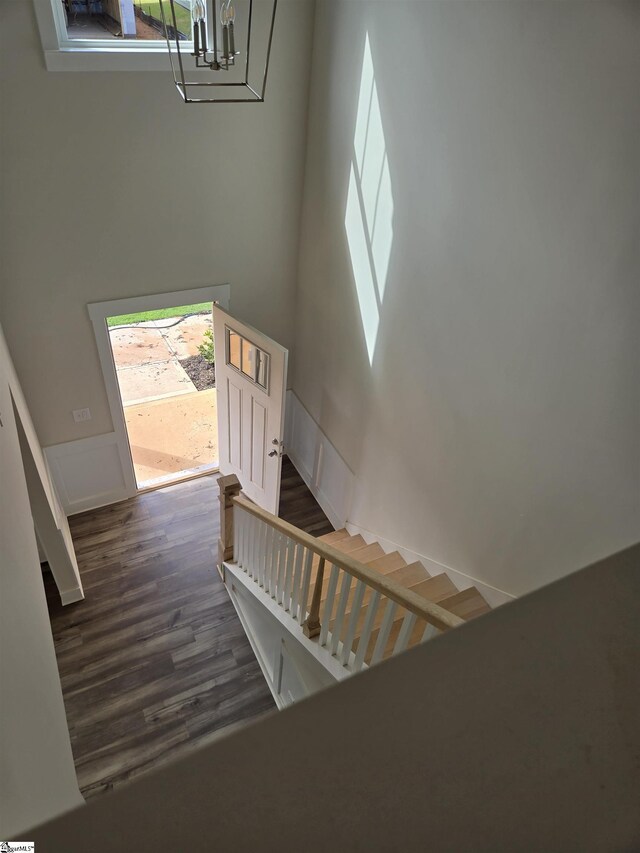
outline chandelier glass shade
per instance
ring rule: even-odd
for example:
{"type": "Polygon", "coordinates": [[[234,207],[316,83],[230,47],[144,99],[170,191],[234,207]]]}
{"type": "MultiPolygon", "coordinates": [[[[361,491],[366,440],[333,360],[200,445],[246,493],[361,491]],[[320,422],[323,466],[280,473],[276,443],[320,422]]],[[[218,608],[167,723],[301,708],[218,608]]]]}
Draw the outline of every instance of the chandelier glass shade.
{"type": "Polygon", "coordinates": [[[159,0],[161,14],[176,88],[186,103],[260,103],[264,101],[276,13],[277,0],[159,0]],[[180,28],[186,7],[191,11],[191,31],[188,36],[180,28]]]}

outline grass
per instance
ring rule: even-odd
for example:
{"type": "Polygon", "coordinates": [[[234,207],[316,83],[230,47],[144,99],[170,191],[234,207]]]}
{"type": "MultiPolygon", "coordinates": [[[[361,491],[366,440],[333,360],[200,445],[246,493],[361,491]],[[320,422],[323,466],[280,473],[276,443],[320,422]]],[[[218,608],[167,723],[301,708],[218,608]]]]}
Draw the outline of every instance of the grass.
{"type": "Polygon", "coordinates": [[[107,323],[108,327],[128,325],[145,321],[156,320],[183,316],[187,314],[191,314],[210,313],[212,309],[212,302],[205,302],[192,305],[182,306],[164,309],[160,309],[116,316],[107,318],[107,323]]]}
{"type": "MultiPolygon", "coordinates": [[[[179,31],[189,38],[191,37],[191,15],[190,11],[175,3],[176,22],[177,22],[179,31]]],[[[162,23],[162,15],[159,0],[134,0],[134,5],[161,23],[162,23]]],[[[172,17],[170,11],[166,23],[172,23],[172,17]]],[[[169,8],[169,4],[165,2],[164,6],[166,15],[169,8]]]]}

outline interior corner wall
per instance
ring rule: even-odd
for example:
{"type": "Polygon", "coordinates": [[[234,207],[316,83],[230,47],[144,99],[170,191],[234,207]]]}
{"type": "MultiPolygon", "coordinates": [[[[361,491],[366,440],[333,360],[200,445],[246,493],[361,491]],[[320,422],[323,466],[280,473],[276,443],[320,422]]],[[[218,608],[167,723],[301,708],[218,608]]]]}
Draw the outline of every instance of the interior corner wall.
{"type": "Polygon", "coordinates": [[[0,308],[4,329],[41,442],[48,446],[110,434],[113,427],[87,303],[165,292],[231,282],[231,311],[288,347],[292,347],[295,285],[306,132],[308,83],[313,22],[313,0],[280,0],[265,104],[185,105],[175,90],[170,72],[47,72],[31,1],[5,0],[0,4],[0,59],[2,76],[0,131],[2,181],[0,235],[3,266],[0,308]],[[89,407],[93,420],[74,424],[72,409],[89,407]]]}
{"type": "Polygon", "coordinates": [[[14,838],[31,827],[84,803],[78,788],[43,584],[42,574],[21,454],[9,380],[10,368],[4,357],[5,350],[0,346],[0,584],[0,764],[0,836],[14,838]]]}
{"type": "Polygon", "coordinates": [[[635,2],[404,2],[384,3],[318,0],[316,14],[297,308],[295,394],[355,476],[349,522],[509,593],[521,594],[640,540],[639,402],[640,214],[640,10],[635,2]]]}

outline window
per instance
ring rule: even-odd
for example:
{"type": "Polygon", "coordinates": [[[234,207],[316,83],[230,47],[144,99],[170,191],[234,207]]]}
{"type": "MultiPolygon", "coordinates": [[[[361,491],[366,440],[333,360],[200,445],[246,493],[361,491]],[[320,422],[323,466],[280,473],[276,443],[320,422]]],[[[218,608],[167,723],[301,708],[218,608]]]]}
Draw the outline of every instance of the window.
{"type": "MultiPolygon", "coordinates": [[[[135,39],[142,41],[155,41],[165,39],[159,0],[61,0],[67,36],[70,40],[135,39]]],[[[190,37],[190,0],[176,3],[176,16],[179,34],[187,41],[190,37]]]]}
{"type": "Polygon", "coordinates": [[[268,392],[269,355],[233,330],[226,326],[226,362],[254,383],[268,392]]]}
{"type": "MultiPolygon", "coordinates": [[[[159,0],[34,0],[44,49],[46,65],[49,70],[170,70],[159,0]]],[[[185,41],[185,48],[191,51],[191,0],[176,0],[176,19],[179,37],[185,41]]]]}

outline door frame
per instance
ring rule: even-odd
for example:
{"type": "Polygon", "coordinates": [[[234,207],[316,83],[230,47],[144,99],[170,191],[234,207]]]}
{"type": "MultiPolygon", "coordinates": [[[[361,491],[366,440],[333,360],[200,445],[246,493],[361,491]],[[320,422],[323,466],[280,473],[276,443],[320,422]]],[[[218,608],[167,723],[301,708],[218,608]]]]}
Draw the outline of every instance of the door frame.
{"type": "Polygon", "coordinates": [[[213,285],[191,289],[91,303],[87,304],[88,313],[92,323],[115,435],[127,493],[126,497],[132,497],[144,490],[138,487],[127,433],[125,417],[106,320],[112,316],[207,302],[216,302],[228,311],[231,287],[229,283],[220,285],[213,285]]]}

